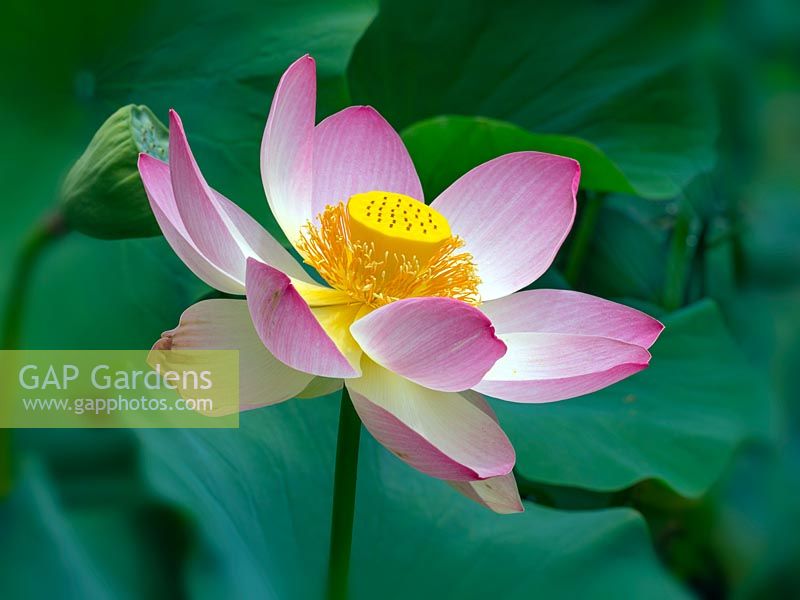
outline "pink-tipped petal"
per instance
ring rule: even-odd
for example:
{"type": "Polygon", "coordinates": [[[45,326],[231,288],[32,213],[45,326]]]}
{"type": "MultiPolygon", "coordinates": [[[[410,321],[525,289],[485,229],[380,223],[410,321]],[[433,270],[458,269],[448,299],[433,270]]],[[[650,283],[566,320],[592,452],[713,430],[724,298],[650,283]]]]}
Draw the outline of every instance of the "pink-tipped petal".
{"type": "Polygon", "coordinates": [[[313,209],[315,216],[327,206],[346,201],[351,195],[376,190],[405,194],[423,201],[422,188],[413,163],[400,137],[376,110],[367,106],[353,106],[345,109],[323,120],[314,130],[313,169],[313,209]]]}
{"type": "Polygon", "coordinates": [[[316,69],[314,60],[307,55],[295,61],[282,76],[273,98],[261,145],[261,170],[262,180],[271,211],[290,242],[295,243],[304,224],[316,215],[311,206],[312,180],[312,150],[316,102],[316,69]]]}
{"type": "MultiPolygon", "coordinates": [[[[448,481],[451,487],[466,497],[487,508],[499,514],[510,514],[524,511],[519,493],[513,473],[476,481],[448,481]]],[[[497,422],[497,417],[482,395],[472,390],[460,392],[461,396],[478,408],[497,422]]]]}
{"type": "Polygon", "coordinates": [[[176,205],[181,218],[194,243],[215,266],[239,279],[243,279],[245,266],[241,248],[237,239],[237,234],[225,213],[221,209],[214,193],[205,181],[191,151],[180,118],[173,109],[170,113],[169,154],[169,168],[176,205]]]}
{"type": "Polygon", "coordinates": [[[239,350],[239,393],[241,410],[246,410],[280,402],[296,396],[309,385],[314,376],[290,368],[270,354],[261,342],[254,329],[245,300],[215,299],[202,301],[189,307],[182,315],[178,327],[164,333],[154,348],[161,350],[239,350]]]}
{"type": "Polygon", "coordinates": [[[275,269],[254,259],[248,259],[246,276],[247,302],[256,331],[267,349],[280,360],[295,369],[316,375],[335,378],[354,377],[360,375],[324,329],[286,275],[275,269]]]}
{"type": "Polygon", "coordinates": [[[490,396],[513,402],[526,403],[542,403],[553,402],[573,398],[594,392],[614,384],[648,367],[646,363],[626,363],[598,372],[585,375],[560,379],[527,380],[517,381],[495,381],[484,379],[475,389],[490,396]]]}
{"type": "MultiPolygon", "coordinates": [[[[309,302],[310,310],[327,335],[334,343],[350,364],[358,371],[363,351],[350,333],[350,328],[362,307],[356,304],[339,304],[324,306],[313,306],[309,302]]],[[[303,296],[304,301],[308,302],[308,298],[303,296]]]]}
{"type": "Polygon", "coordinates": [[[644,313],[624,305],[579,292],[564,290],[541,290],[522,291],[502,298],[483,303],[480,308],[491,320],[497,332],[502,334],[516,332],[566,333],[610,338],[648,348],[654,343],[664,328],[661,323],[644,313]]]}
{"type": "Polygon", "coordinates": [[[281,271],[291,277],[311,284],[315,284],[314,280],[303,268],[295,258],[252,217],[228,199],[215,191],[215,196],[221,208],[228,217],[236,235],[236,240],[240,247],[242,254],[241,264],[246,265],[247,257],[253,257],[281,271]]]}
{"type": "Polygon", "coordinates": [[[612,384],[646,367],[650,359],[650,354],[645,348],[610,338],[564,334],[522,332],[499,335],[508,346],[507,355],[499,360],[479,384],[473,388],[482,393],[509,401],[536,403],[561,400],[592,392],[612,384]]]}
{"type": "Polygon", "coordinates": [[[505,296],[527,285],[536,279],[549,267],[573,223],[576,205],[575,199],[580,176],[580,165],[574,160],[554,155],[535,152],[517,152],[496,158],[474,168],[451,185],[431,205],[447,218],[454,234],[465,240],[465,250],[473,255],[482,282],[479,291],[484,301],[505,296]]]}
{"type": "Polygon", "coordinates": [[[152,210],[165,238],[176,253],[195,275],[213,288],[232,294],[244,294],[244,281],[227,273],[213,264],[200,250],[192,240],[181,219],[174,199],[168,164],[142,153],[138,162],[139,170],[152,210]]]}
{"type": "Polygon", "coordinates": [[[489,395],[511,401],[537,403],[557,401],[590,393],[611,385],[647,367],[650,356],[646,349],[653,344],[663,329],[663,325],[647,315],[629,307],[577,292],[558,290],[531,290],[513,294],[507,297],[484,303],[481,308],[491,319],[499,335],[509,346],[508,353],[475,389],[489,395]]]}
{"type": "Polygon", "coordinates": [[[413,467],[431,476],[454,481],[470,481],[506,475],[512,470],[515,460],[514,450],[505,434],[494,419],[457,393],[436,391],[423,387],[385,369],[370,360],[364,360],[362,377],[345,382],[360,418],[372,435],[392,452],[413,467]]]}
{"type": "Polygon", "coordinates": [[[426,387],[443,391],[465,390],[477,384],[497,360],[506,353],[505,345],[495,335],[491,322],[480,310],[461,301],[449,298],[427,297],[400,300],[379,308],[352,324],[350,331],[365,353],[380,365],[426,387]]]}
{"type": "Polygon", "coordinates": [[[232,251],[239,257],[232,263],[233,269],[229,270],[216,263],[198,247],[184,224],[174,196],[169,167],[166,163],[142,153],[138,160],[139,169],[152,209],[165,237],[178,255],[197,276],[213,287],[227,293],[244,294],[244,275],[247,256],[254,256],[295,278],[309,283],[313,281],[295,259],[248,214],[232,202],[214,190],[210,190],[215,200],[217,209],[227,217],[227,230],[232,251]]]}
{"type": "Polygon", "coordinates": [[[507,354],[495,363],[484,379],[492,381],[516,381],[536,379],[561,379],[605,371],[622,364],[634,364],[647,365],[650,359],[650,353],[640,346],[602,337],[565,334],[520,332],[499,335],[509,348],[507,354]]]}
{"type": "Polygon", "coordinates": [[[483,506],[499,514],[510,514],[524,512],[524,510],[515,479],[512,473],[503,476],[499,476],[477,481],[452,481],[448,482],[454,489],[466,497],[483,506]]]}

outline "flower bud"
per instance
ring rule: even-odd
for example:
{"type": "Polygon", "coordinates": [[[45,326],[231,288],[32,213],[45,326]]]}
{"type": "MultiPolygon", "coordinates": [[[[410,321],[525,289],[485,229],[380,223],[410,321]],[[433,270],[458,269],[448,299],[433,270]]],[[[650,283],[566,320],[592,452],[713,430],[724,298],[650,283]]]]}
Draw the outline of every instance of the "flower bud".
{"type": "Polygon", "coordinates": [[[168,153],[168,130],[146,106],[127,105],[118,110],[108,118],[98,130],[83,154],[73,166],[64,181],[61,192],[61,210],[69,227],[93,237],[111,239],[152,236],[159,234],[160,230],[152,213],[137,167],[138,154],[143,152],[165,161],[168,153]]]}

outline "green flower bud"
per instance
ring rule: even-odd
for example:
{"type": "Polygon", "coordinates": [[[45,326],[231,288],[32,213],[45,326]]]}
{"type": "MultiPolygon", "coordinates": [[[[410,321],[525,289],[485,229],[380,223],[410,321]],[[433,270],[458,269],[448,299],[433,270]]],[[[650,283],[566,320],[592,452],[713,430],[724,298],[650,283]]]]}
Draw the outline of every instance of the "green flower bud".
{"type": "Polygon", "coordinates": [[[168,130],[146,106],[129,105],[119,109],[105,121],[95,134],[89,145],[65,178],[61,192],[61,210],[69,227],[93,237],[111,239],[152,236],[159,234],[160,230],[152,213],[137,167],[138,154],[144,152],[162,160],[168,160],[168,130]]]}

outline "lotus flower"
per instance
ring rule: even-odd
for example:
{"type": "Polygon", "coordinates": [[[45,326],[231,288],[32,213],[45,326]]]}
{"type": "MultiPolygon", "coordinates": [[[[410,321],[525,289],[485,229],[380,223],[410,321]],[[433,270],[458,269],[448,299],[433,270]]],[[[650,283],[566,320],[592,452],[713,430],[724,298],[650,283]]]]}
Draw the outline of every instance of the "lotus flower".
{"type": "Polygon", "coordinates": [[[316,80],[314,60],[306,55],[288,67],[275,93],[261,146],[261,173],[270,208],[285,235],[303,259],[328,285],[319,283],[251,217],[209,186],[195,161],[178,114],[170,113],[169,164],[143,154],[138,164],[153,211],[167,240],[186,265],[211,287],[247,298],[200,301],[185,311],[177,328],[164,333],[157,347],[239,349],[242,409],[254,408],[301,396],[323,395],[345,384],[362,423],[380,443],[409,465],[429,475],[449,481],[459,492],[500,513],[523,510],[512,474],[515,451],[481,394],[522,403],[551,402],[590,393],[647,367],[650,347],[663,329],[660,323],[637,310],[577,292],[556,290],[522,290],[547,270],[574,222],[580,167],[573,159],[536,152],[507,154],[472,169],[426,206],[416,170],[398,134],[371,106],[352,106],[315,124],[316,80]]]}

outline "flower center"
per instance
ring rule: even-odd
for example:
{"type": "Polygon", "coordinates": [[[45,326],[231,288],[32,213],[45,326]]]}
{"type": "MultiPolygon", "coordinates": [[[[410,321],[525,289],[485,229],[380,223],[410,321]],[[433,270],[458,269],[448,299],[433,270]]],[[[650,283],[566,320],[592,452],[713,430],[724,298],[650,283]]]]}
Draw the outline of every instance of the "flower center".
{"type": "Polygon", "coordinates": [[[406,256],[415,256],[422,260],[428,260],[451,236],[449,225],[443,216],[423,203],[406,195],[376,192],[353,195],[346,204],[353,239],[374,243],[378,253],[388,252],[406,256]]]}
{"type": "Polygon", "coordinates": [[[434,209],[411,197],[395,193],[374,191],[351,196],[346,204],[329,205],[318,217],[319,226],[308,222],[301,233],[298,249],[306,263],[314,267],[332,287],[345,292],[355,301],[375,308],[402,298],[429,296],[451,297],[473,304],[481,302],[476,288],[480,282],[471,254],[458,251],[465,244],[460,238],[452,236],[447,220],[434,209]]]}

